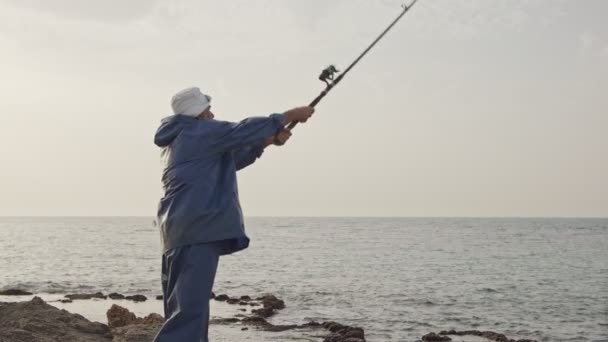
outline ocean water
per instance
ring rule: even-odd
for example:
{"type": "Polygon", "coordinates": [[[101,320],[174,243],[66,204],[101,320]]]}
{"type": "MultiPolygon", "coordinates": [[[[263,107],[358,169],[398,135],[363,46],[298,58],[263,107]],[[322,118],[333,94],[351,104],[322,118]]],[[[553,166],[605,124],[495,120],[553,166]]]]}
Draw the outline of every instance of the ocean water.
{"type": "MultiPolygon", "coordinates": [[[[273,323],[303,323],[308,320],[333,321],[364,327],[369,342],[415,341],[428,332],[449,329],[465,330],[472,329],[498,331],[512,337],[537,339],[541,341],[608,341],[608,219],[448,218],[247,218],[247,229],[252,241],[250,249],[221,259],[214,292],[235,295],[273,293],[285,300],[288,307],[273,319],[273,323]]],[[[159,234],[151,218],[0,218],[0,289],[16,287],[39,293],[61,294],[96,291],[160,295],[160,253],[159,234]]]]}

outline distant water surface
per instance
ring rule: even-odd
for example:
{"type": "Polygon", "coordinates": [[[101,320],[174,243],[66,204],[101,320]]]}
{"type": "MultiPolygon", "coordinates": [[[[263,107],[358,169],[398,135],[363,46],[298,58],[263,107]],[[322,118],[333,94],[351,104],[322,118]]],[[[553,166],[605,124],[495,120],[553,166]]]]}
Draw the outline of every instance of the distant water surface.
{"type": "MultiPolygon", "coordinates": [[[[307,320],[334,320],[363,327],[370,342],[397,341],[414,341],[428,332],[454,328],[498,331],[512,337],[537,339],[543,341],[608,341],[608,219],[354,218],[248,218],[247,227],[252,243],[248,250],[221,259],[215,291],[239,296],[271,292],[286,300],[287,308],[274,318],[274,323],[302,323],[307,320]]],[[[160,253],[159,234],[151,218],[0,218],[0,288],[19,287],[35,292],[58,294],[95,291],[130,293],[160,294],[160,253]]]]}

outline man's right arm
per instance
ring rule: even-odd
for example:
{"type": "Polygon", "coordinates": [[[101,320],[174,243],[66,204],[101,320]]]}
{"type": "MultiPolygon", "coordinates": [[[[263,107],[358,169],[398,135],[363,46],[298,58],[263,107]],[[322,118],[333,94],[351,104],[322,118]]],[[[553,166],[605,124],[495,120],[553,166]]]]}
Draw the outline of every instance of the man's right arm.
{"type": "Polygon", "coordinates": [[[273,114],[268,117],[253,117],[245,119],[237,123],[216,121],[215,126],[212,130],[210,143],[214,150],[221,151],[229,151],[256,144],[268,137],[275,135],[278,131],[282,130],[286,124],[294,121],[301,122],[306,122],[315,110],[310,107],[298,107],[281,114],[273,114]]]}

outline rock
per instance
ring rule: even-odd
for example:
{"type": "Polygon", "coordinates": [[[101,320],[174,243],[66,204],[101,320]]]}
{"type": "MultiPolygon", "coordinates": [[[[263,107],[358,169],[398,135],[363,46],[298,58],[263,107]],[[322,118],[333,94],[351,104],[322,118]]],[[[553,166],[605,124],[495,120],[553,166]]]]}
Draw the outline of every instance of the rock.
{"type": "Polygon", "coordinates": [[[213,299],[216,297],[215,293],[213,292],[211,292],[210,298],[213,299]]]}
{"type": "Polygon", "coordinates": [[[9,296],[17,296],[32,295],[33,293],[19,289],[7,289],[9,290],[0,291],[0,295],[9,296]]]}
{"type": "Polygon", "coordinates": [[[112,329],[133,324],[137,324],[138,320],[135,314],[131,312],[127,309],[120,306],[114,304],[106,313],[109,328],[112,329]]]}
{"type": "Polygon", "coordinates": [[[162,324],[134,324],[126,326],[117,328],[112,330],[113,338],[112,342],[149,342],[153,340],[160,328],[162,324]]]}
{"type": "Polygon", "coordinates": [[[242,306],[247,305],[249,305],[249,303],[244,301],[239,301],[239,303],[238,304],[242,306]]]}
{"type": "Polygon", "coordinates": [[[265,295],[257,300],[261,300],[264,307],[269,307],[275,309],[280,310],[285,308],[285,304],[283,300],[278,299],[276,296],[272,295],[265,295]]]}
{"type": "Polygon", "coordinates": [[[245,327],[240,329],[242,330],[240,331],[245,331],[249,329],[250,328],[245,327]]]}
{"type": "Polygon", "coordinates": [[[107,299],[107,296],[103,295],[103,293],[99,292],[92,294],[69,294],[64,297],[73,300],[87,300],[95,298],[96,299],[107,299]]]}
{"type": "Polygon", "coordinates": [[[263,307],[263,308],[251,310],[253,314],[263,318],[266,318],[271,317],[275,313],[274,309],[266,307],[263,307]]]}
{"type": "Polygon", "coordinates": [[[60,302],[63,303],[71,303],[74,302],[70,299],[61,299],[60,302]]]}
{"type": "Polygon", "coordinates": [[[125,299],[134,301],[135,302],[142,302],[147,300],[147,297],[143,295],[139,295],[138,293],[138,295],[128,296],[125,297],[125,299]]]}
{"type": "Polygon", "coordinates": [[[160,314],[153,313],[143,318],[139,318],[127,309],[114,304],[106,313],[111,331],[114,338],[113,342],[148,342],[152,340],[164,322],[164,318],[160,314]]]}
{"type": "Polygon", "coordinates": [[[224,294],[220,294],[220,295],[214,297],[215,300],[220,301],[226,301],[231,298],[229,296],[224,294]]]}
{"type": "Polygon", "coordinates": [[[250,301],[251,299],[251,297],[246,295],[242,296],[240,298],[241,301],[250,301]]]}
{"type": "Polygon", "coordinates": [[[70,313],[65,310],[61,310],[46,303],[38,297],[34,297],[31,301],[12,303],[0,303],[0,341],[13,342],[47,342],[54,341],[77,342],[108,342],[112,341],[109,328],[105,324],[89,321],[80,315],[70,313]]]}
{"type": "Polygon", "coordinates": [[[263,318],[258,316],[250,316],[252,317],[247,317],[242,319],[243,324],[246,324],[260,326],[265,327],[270,326],[272,325],[263,318]]]}
{"type": "Polygon", "coordinates": [[[537,342],[536,340],[524,339],[516,340],[510,339],[503,334],[498,333],[491,331],[481,331],[475,330],[457,331],[452,329],[448,331],[441,331],[438,335],[450,335],[463,336],[467,335],[483,337],[491,341],[502,342],[537,342]]]}
{"type": "Polygon", "coordinates": [[[432,332],[428,334],[427,334],[422,337],[422,341],[427,342],[440,342],[451,341],[452,339],[446,336],[438,335],[436,333],[432,332]]]}
{"type": "Polygon", "coordinates": [[[117,293],[111,293],[107,296],[111,299],[116,300],[121,299],[125,299],[125,296],[121,294],[117,293]]]}
{"type": "Polygon", "coordinates": [[[230,298],[225,301],[229,304],[237,304],[241,301],[239,299],[235,298],[230,298]]]}
{"type": "Polygon", "coordinates": [[[215,318],[210,320],[210,324],[232,324],[240,322],[241,321],[237,318],[215,318]]]}
{"type": "Polygon", "coordinates": [[[162,295],[157,295],[156,298],[158,300],[163,300],[164,296],[162,295]]]}
{"type": "Polygon", "coordinates": [[[163,324],[165,320],[164,321],[164,317],[159,314],[155,313],[152,313],[143,318],[141,324],[163,324]]]}

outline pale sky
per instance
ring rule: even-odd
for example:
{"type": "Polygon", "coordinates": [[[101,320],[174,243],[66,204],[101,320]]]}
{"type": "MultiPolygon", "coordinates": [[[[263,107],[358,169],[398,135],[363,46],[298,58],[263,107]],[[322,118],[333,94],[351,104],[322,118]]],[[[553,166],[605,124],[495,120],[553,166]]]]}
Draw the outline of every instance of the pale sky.
{"type": "MultiPolygon", "coordinates": [[[[608,0],[512,0],[421,0],[319,106],[310,123],[296,127],[291,141],[283,148],[269,148],[258,162],[239,174],[240,199],[246,216],[608,216],[608,0]]],[[[117,215],[154,216],[161,191],[159,150],[152,141],[161,118],[170,114],[170,97],[184,87],[197,86],[213,97],[213,110],[218,118],[235,121],[253,115],[266,115],[309,103],[324,87],[316,76],[329,63],[344,68],[400,13],[400,0],[316,0],[162,1],[0,0],[0,155],[0,215],[117,215]]]]}

